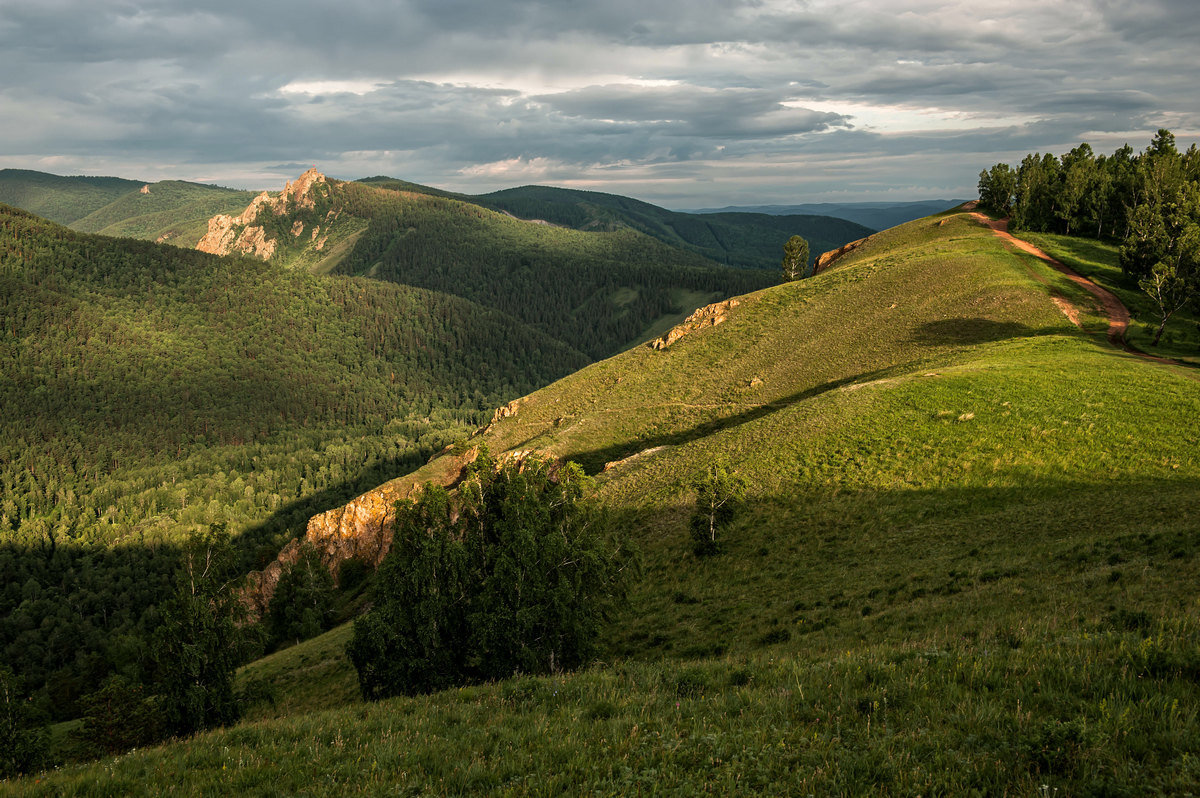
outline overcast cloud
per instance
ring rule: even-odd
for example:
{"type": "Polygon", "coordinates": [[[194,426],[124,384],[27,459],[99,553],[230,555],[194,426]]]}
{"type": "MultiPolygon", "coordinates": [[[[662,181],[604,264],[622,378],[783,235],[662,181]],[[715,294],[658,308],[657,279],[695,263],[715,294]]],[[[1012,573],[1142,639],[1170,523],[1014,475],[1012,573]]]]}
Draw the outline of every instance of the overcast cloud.
{"type": "Polygon", "coordinates": [[[1064,152],[1085,139],[1105,153],[1127,142],[1140,151],[1158,127],[1170,127],[1184,145],[1200,137],[1196,44],[1200,39],[1200,7],[1192,0],[1062,0],[1055,2],[720,0],[431,0],[308,2],[304,0],[143,0],[0,0],[0,166],[73,174],[113,174],[143,180],[178,178],[271,189],[312,163],[336,178],[384,174],[470,193],[535,182],[629,194],[670,207],[971,196],[980,169],[1031,151],[1064,152]]]}

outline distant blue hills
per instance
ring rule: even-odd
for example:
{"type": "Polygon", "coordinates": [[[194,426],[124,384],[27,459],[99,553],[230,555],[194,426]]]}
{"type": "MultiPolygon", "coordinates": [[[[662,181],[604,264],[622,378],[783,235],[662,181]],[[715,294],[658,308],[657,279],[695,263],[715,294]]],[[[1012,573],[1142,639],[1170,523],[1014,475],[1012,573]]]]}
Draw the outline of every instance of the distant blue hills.
{"type": "Polygon", "coordinates": [[[889,228],[902,223],[943,211],[967,201],[963,199],[935,199],[922,201],[890,202],[816,203],[786,205],[731,206],[680,211],[695,214],[730,213],[758,213],[772,215],[823,215],[854,222],[877,231],[889,228]]]}

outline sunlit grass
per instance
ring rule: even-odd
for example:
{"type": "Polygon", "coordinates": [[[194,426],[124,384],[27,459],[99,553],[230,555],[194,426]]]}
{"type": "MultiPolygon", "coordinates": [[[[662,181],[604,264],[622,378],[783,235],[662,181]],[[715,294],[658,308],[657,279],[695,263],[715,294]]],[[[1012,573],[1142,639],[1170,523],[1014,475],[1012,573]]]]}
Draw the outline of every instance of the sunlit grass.
{"type": "Polygon", "coordinates": [[[1129,342],[1144,351],[1200,365],[1200,320],[1197,316],[1197,309],[1186,308],[1180,311],[1169,321],[1158,346],[1150,346],[1159,323],[1158,308],[1147,294],[1140,290],[1135,279],[1125,274],[1120,268],[1117,245],[1089,239],[1050,234],[1021,233],[1020,237],[1030,241],[1072,268],[1115,294],[1130,311],[1133,318],[1127,336],[1129,342]]]}

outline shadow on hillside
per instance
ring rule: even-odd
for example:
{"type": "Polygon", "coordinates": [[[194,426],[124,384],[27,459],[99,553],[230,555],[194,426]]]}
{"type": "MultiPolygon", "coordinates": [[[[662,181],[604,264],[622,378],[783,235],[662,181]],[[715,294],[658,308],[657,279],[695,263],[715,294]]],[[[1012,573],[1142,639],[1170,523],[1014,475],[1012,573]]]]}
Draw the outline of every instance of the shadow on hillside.
{"type": "Polygon", "coordinates": [[[851,384],[869,382],[903,370],[905,366],[894,366],[841,379],[829,381],[777,400],[753,407],[731,415],[719,417],[684,430],[646,437],[572,455],[570,459],[580,464],[589,475],[594,475],[603,470],[606,464],[624,459],[645,450],[665,446],[677,446],[760,419],[804,401],[851,384]]]}
{"type": "Polygon", "coordinates": [[[918,489],[848,489],[844,486],[793,486],[789,492],[749,498],[720,532],[722,552],[710,558],[694,555],[688,522],[697,508],[691,496],[682,492],[644,511],[628,510],[618,518],[625,527],[639,530],[644,551],[643,578],[634,588],[630,606],[617,618],[607,642],[611,656],[653,659],[666,656],[699,658],[764,649],[830,628],[838,635],[908,636],[918,627],[923,634],[948,622],[987,629],[997,617],[1031,617],[1052,605],[1058,614],[1066,603],[1100,617],[1111,613],[1123,623],[1130,622],[1113,605],[1139,611],[1186,598],[1200,559],[1200,544],[1187,515],[1200,493],[1195,477],[1171,481],[1146,478],[1098,483],[1076,479],[1042,479],[996,487],[925,487],[918,489]],[[1131,579],[1172,588],[1174,597],[1154,591],[1126,595],[1120,585],[1131,579]],[[959,602],[980,600],[988,605],[989,619],[965,617],[959,602]],[[791,635],[771,635],[784,626],[791,635]]]}
{"type": "Polygon", "coordinates": [[[1063,331],[1058,328],[1035,328],[1016,322],[1005,322],[982,318],[953,318],[928,322],[917,327],[910,339],[916,343],[940,345],[971,345],[1009,339],[1046,335],[1059,334],[1063,331]]]}
{"type": "MultiPolygon", "coordinates": [[[[174,594],[183,552],[182,538],[174,540],[143,540],[134,533],[120,543],[79,540],[49,533],[49,526],[43,534],[15,540],[4,530],[0,542],[0,584],[8,588],[0,594],[0,658],[24,679],[24,688],[37,696],[37,710],[56,723],[79,716],[78,700],[114,672],[139,674],[146,661],[150,634],[159,617],[153,608],[174,594]]],[[[412,472],[426,462],[425,454],[384,460],[346,480],[285,504],[260,523],[246,528],[233,538],[239,574],[259,569],[274,559],[283,542],[304,534],[308,520],[392,479],[412,472]]]]}
{"type": "Polygon", "coordinates": [[[286,542],[304,535],[310,518],[341,507],[353,499],[392,480],[409,474],[425,465],[437,452],[433,451],[416,456],[406,456],[386,459],[337,484],[331,485],[283,505],[260,523],[248,526],[235,538],[245,571],[258,570],[273,560],[286,542]]]}

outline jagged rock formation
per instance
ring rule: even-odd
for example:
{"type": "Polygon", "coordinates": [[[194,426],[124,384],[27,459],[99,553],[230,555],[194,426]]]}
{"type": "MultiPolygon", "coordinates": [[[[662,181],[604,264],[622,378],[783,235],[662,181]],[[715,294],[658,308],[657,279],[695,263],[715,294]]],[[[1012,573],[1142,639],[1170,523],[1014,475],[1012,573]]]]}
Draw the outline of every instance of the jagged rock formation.
{"type": "Polygon", "coordinates": [[[691,332],[722,323],[727,319],[729,311],[740,304],[739,299],[730,299],[700,308],[687,317],[684,322],[674,327],[665,335],[649,343],[650,347],[656,350],[663,350],[691,332]]]}
{"type": "Polygon", "coordinates": [[[814,264],[813,273],[814,276],[820,272],[828,268],[838,259],[850,252],[856,249],[872,237],[868,236],[848,243],[835,250],[828,251],[819,256],[814,264]]]}
{"type": "Polygon", "coordinates": [[[464,469],[477,458],[480,450],[476,447],[459,454],[447,450],[417,472],[391,481],[354,499],[345,505],[315,516],[309,520],[305,535],[287,544],[275,560],[260,571],[250,573],[242,592],[242,600],[251,616],[258,617],[266,612],[284,569],[298,561],[302,545],[314,546],[336,580],[339,564],[355,557],[371,567],[377,567],[390,549],[397,502],[411,497],[427,482],[452,487],[460,482],[464,469]]]}
{"type": "MultiPolygon", "coordinates": [[[[429,482],[447,488],[454,488],[462,481],[465,471],[480,455],[478,446],[459,451],[449,447],[418,471],[391,481],[354,499],[345,505],[315,516],[309,520],[304,536],[288,543],[273,562],[260,571],[249,573],[240,597],[252,619],[265,615],[284,570],[297,561],[304,545],[312,545],[337,581],[340,563],[356,558],[373,568],[378,567],[390,549],[397,503],[413,497],[429,482]]],[[[527,458],[540,455],[533,448],[503,453],[496,458],[499,463],[517,463],[520,467],[527,458]]],[[[562,464],[557,462],[549,473],[553,476],[562,464]]]]}
{"type": "MultiPolygon", "coordinates": [[[[290,211],[315,208],[314,187],[327,182],[327,178],[314,167],[300,176],[295,182],[288,182],[282,192],[276,197],[271,197],[268,192],[263,192],[254,198],[244,211],[237,217],[219,214],[209,220],[207,232],[196,246],[197,250],[223,256],[235,251],[244,254],[252,254],[265,260],[269,259],[276,251],[277,241],[267,237],[264,227],[253,224],[263,212],[272,212],[278,217],[290,211]]],[[[303,230],[304,224],[297,219],[292,228],[292,235],[297,238],[303,230]]]]}

